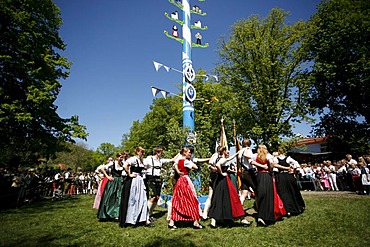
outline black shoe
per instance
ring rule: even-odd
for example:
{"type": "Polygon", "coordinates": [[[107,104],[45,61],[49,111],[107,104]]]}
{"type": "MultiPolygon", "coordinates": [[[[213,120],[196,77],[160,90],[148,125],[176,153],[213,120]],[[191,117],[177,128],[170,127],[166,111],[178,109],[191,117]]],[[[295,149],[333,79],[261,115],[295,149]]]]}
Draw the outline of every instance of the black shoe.
{"type": "Polygon", "coordinates": [[[267,225],[264,221],[264,219],[263,221],[260,217],[257,221],[257,226],[260,227],[267,227],[267,225]]]}
{"type": "Polygon", "coordinates": [[[203,226],[199,224],[200,225],[193,225],[193,229],[203,229],[204,227],[203,226]]]}
{"type": "Polygon", "coordinates": [[[214,229],[218,228],[216,225],[210,224],[209,225],[210,228],[214,229]]]}
{"type": "Polygon", "coordinates": [[[168,225],[168,229],[169,229],[173,230],[177,228],[175,225],[168,225]]]}
{"type": "Polygon", "coordinates": [[[253,223],[250,221],[244,220],[242,221],[241,222],[242,226],[244,227],[248,227],[253,223]]]}

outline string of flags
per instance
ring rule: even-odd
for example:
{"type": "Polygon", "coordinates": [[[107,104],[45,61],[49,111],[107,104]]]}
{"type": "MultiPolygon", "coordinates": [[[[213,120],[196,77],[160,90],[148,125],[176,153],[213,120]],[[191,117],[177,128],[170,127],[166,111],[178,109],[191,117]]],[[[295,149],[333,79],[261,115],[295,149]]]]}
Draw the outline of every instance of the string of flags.
{"type": "Polygon", "coordinates": [[[166,99],[168,95],[172,95],[180,97],[182,97],[178,95],[171,92],[169,92],[165,90],[155,87],[152,86],[151,88],[153,96],[153,97],[157,97],[155,96],[159,93],[161,93],[164,98],[166,99]]]}
{"type": "MultiPolygon", "coordinates": [[[[181,73],[183,73],[182,71],[165,65],[161,63],[154,61],[153,62],[154,66],[156,71],[158,72],[159,69],[163,67],[168,73],[171,70],[181,73]]],[[[207,74],[203,75],[194,75],[197,77],[205,77],[205,80],[208,81],[210,77],[214,78],[216,82],[217,81],[218,83],[218,77],[219,76],[210,74],[207,74]]]]}
{"type": "MultiPolygon", "coordinates": [[[[154,97],[155,97],[160,93],[166,99],[168,95],[173,95],[182,98],[180,95],[176,94],[173,93],[153,86],[151,88],[153,96],[154,97]]],[[[212,103],[212,101],[216,101],[219,102],[219,99],[216,97],[214,96],[209,99],[199,98],[201,99],[195,99],[199,101],[204,101],[204,103],[208,105],[212,103]]]]}

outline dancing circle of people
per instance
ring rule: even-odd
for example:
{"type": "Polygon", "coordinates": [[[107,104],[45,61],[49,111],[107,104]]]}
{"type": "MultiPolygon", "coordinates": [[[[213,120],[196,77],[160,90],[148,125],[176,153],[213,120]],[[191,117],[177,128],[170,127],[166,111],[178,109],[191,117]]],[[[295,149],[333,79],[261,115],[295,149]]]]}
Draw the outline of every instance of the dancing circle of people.
{"type": "Polygon", "coordinates": [[[250,226],[252,221],[247,220],[247,215],[243,206],[245,200],[255,197],[254,206],[256,213],[256,225],[266,227],[284,218],[302,214],[305,209],[305,204],[297,184],[293,170],[300,167],[299,163],[286,154],[282,148],[271,155],[265,145],[259,145],[256,154],[252,152],[250,139],[244,139],[240,150],[231,156],[227,147],[219,146],[216,153],[209,158],[193,158],[194,147],[183,147],[178,155],[170,159],[162,159],[163,149],[158,147],[153,148],[153,154],[144,158],[145,150],[141,147],[135,148],[135,155],[131,157],[128,151],[117,154],[115,160],[109,158],[106,164],[97,168],[102,178],[97,191],[93,207],[98,209],[97,218],[101,221],[117,221],[120,227],[139,226],[153,226],[156,219],[152,216],[160,198],[163,181],[164,164],[171,163],[174,183],[172,199],[167,204],[167,214],[168,228],[172,230],[178,227],[178,222],[192,222],[193,229],[201,229],[206,227],[200,224],[201,220],[210,219],[209,227],[215,229],[221,226],[250,226]],[[191,170],[197,170],[200,163],[208,163],[209,173],[209,193],[202,212],[195,187],[189,176],[191,170]],[[232,161],[236,158],[239,165],[232,161]]]}

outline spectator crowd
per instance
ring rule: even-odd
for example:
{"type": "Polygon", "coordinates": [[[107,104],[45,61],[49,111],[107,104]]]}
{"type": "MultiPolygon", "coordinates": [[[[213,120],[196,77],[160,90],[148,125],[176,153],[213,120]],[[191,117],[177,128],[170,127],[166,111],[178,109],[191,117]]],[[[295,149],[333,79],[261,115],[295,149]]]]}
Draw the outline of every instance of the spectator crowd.
{"type": "Polygon", "coordinates": [[[301,190],[314,191],[353,191],[360,195],[370,195],[370,177],[369,173],[370,163],[370,155],[365,155],[354,159],[351,154],[347,154],[346,157],[340,160],[325,160],[320,163],[304,163],[300,164],[300,168],[295,169],[296,178],[298,185],[301,190]]]}
{"type": "Polygon", "coordinates": [[[45,197],[50,197],[54,200],[63,199],[61,198],[79,194],[86,194],[95,195],[100,179],[101,179],[96,172],[72,172],[71,168],[66,169],[42,168],[44,169],[32,168],[26,169],[16,168],[6,165],[0,167],[0,195],[2,203],[0,207],[21,206],[26,203],[30,203],[34,201],[40,200],[45,197]]]}

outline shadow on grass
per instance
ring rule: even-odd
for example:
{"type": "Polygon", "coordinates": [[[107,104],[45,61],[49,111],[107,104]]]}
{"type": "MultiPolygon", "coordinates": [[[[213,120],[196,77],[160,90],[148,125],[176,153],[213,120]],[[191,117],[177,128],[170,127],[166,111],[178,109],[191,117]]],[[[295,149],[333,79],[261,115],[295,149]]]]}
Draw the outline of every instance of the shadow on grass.
{"type": "Polygon", "coordinates": [[[165,239],[160,237],[155,239],[154,241],[149,244],[143,246],[149,247],[168,246],[185,247],[194,247],[198,246],[196,243],[188,239],[185,239],[186,236],[183,237],[185,238],[173,238],[165,239]]]}
{"type": "Polygon", "coordinates": [[[46,200],[45,198],[39,201],[32,202],[31,204],[26,204],[19,207],[13,208],[9,208],[1,210],[0,211],[3,214],[12,214],[17,213],[18,210],[21,210],[23,212],[36,213],[40,213],[46,211],[44,210],[53,211],[59,211],[60,209],[64,209],[67,205],[70,209],[71,208],[78,206],[74,203],[81,199],[74,197],[70,197],[62,200],[54,201],[48,198],[46,200]]]}
{"type": "Polygon", "coordinates": [[[158,218],[157,219],[162,217],[167,214],[167,211],[160,211],[155,213],[152,215],[154,218],[158,218]]]}
{"type": "MultiPolygon", "coordinates": [[[[35,246],[60,246],[59,242],[64,243],[66,239],[72,239],[76,237],[75,235],[71,234],[58,234],[58,236],[56,236],[53,234],[51,235],[45,235],[37,238],[37,241],[35,241],[35,246]]],[[[73,244],[71,243],[67,245],[71,247],[74,246],[80,246],[77,244],[73,244]]]]}

